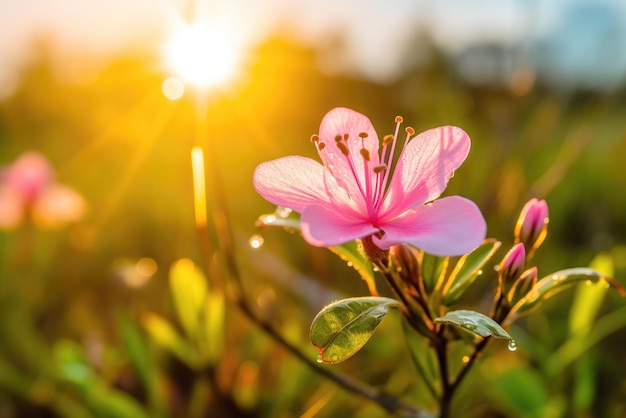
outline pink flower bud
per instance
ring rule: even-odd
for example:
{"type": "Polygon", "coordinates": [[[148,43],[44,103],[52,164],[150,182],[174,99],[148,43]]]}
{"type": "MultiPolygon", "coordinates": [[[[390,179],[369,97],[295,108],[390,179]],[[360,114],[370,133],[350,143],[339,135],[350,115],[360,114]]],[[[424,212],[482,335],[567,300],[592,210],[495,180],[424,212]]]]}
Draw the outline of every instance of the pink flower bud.
{"type": "Polygon", "coordinates": [[[499,276],[501,281],[501,285],[506,289],[503,290],[509,289],[515,283],[522,273],[524,269],[526,258],[526,252],[523,243],[519,243],[514,245],[505,256],[499,266],[499,276]]]}
{"type": "Polygon", "coordinates": [[[526,203],[521,212],[515,228],[515,243],[523,243],[529,252],[529,257],[539,247],[544,240],[547,234],[547,230],[549,219],[548,207],[546,201],[533,198],[526,203]]]}

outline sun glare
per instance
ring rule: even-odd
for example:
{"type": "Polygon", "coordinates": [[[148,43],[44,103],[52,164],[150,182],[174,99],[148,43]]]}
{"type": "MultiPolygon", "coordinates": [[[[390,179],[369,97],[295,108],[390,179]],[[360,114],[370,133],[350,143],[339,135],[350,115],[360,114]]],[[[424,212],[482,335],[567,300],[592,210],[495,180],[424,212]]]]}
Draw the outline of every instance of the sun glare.
{"type": "Polygon", "coordinates": [[[228,34],[225,29],[211,22],[197,22],[192,25],[182,27],[178,30],[167,44],[165,49],[166,59],[170,67],[182,80],[199,88],[207,88],[225,82],[235,74],[237,58],[237,52],[232,38],[228,34]]]}

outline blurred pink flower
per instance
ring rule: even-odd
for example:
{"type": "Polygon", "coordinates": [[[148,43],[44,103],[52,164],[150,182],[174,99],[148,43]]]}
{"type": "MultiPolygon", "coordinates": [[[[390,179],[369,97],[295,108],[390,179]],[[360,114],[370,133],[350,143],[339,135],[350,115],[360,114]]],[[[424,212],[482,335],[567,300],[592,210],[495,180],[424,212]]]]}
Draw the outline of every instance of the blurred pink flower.
{"type": "Polygon", "coordinates": [[[30,151],[23,154],[13,163],[0,169],[0,229],[11,229],[20,225],[26,215],[30,215],[37,226],[45,228],[56,228],[68,222],[76,221],[82,217],[86,208],[85,202],[81,195],[70,187],[57,183],[53,168],[45,157],[39,153],[30,151]]]}
{"type": "Polygon", "coordinates": [[[292,209],[301,214],[301,230],[306,241],[315,246],[332,246],[370,236],[378,247],[384,250],[395,244],[408,243],[435,255],[459,255],[471,251],[484,239],[486,231],[485,221],[478,207],[471,201],[458,196],[445,197],[437,200],[455,171],[465,159],[470,149],[470,138],[461,128],[449,126],[432,129],[411,138],[415,130],[406,128],[407,136],[402,150],[394,167],[394,154],[402,117],[396,118],[395,134],[384,136],[379,154],[379,139],[369,119],[356,111],[344,108],[335,108],[322,119],[319,135],[311,137],[324,165],[303,156],[289,156],[260,164],[255,171],[253,180],[256,190],[271,203],[292,209]]]}

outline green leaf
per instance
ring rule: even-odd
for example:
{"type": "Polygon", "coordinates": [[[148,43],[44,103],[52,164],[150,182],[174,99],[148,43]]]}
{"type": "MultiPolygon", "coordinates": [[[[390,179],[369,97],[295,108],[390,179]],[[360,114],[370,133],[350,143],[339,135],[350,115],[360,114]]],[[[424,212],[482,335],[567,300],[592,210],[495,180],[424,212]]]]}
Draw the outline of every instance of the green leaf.
{"type": "Polygon", "coordinates": [[[364,344],[368,341],[391,307],[399,306],[399,302],[393,299],[382,297],[361,297],[344,299],[330,304],[320,311],[313,321],[310,330],[310,338],[312,343],[320,352],[319,361],[332,364],[342,362],[349,358],[362,348],[364,344]]]}
{"type": "Polygon", "coordinates": [[[590,268],[572,268],[559,271],[545,277],[536,283],[529,293],[513,307],[512,312],[526,312],[538,306],[539,303],[564,289],[568,286],[573,284],[585,281],[594,282],[601,282],[607,287],[614,287],[622,296],[626,296],[626,291],[623,286],[613,279],[590,268]]]}
{"type": "Polygon", "coordinates": [[[460,328],[481,336],[486,337],[492,336],[496,338],[512,340],[512,338],[498,323],[491,318],[481,313],[468,310],[455,310],[447,313],[442,317],[436,318],[435,322],[443,323],[453,325],[460,328]]]}
{"type": "MultiPolygon", "coordinates": [[[[587,282],[584,284],[578,284],[572,304],[570,309],[569,320],[570,335],[577,335],[580,337],[585,338],[590,329],[604,299],[606,293],[608,289],[602,282],[593,283],[587,282]]],[[[596,271],[610,277],[614,274],[613,259],[609,254],[600,254],[592,260],[589,267],[596,271]]]]}
{"type": "MultiPolygon", "coordinates": [[[[340,256],[341,259],[347,262],[349,266],[355,269],[366,283],[371,294],[377,296],[378,294],[375,283],[374,271],[371,264],[361,253],[357,241],[353,241],[337,246],[328,247],[329,250],[340,256]]],[[[289,232],[300,232],[300,215],[292,211],[287,215],[279,208],[276,213],[260,215],[255,224],[256,228],[271,227],[279,227],[283,228],[289,232]]]]}
{"type": "Polygon", "coordinates": [[[207,284],[206,279],[202,273],[190,259],[181,259],[172,265],[169,276],[170,280],[170,289],[177,314],[180,322],[187,335],[192,337],[196,336],[201,322],[201,317],[204,312],[205,301],[207,292],[207,284]]]}
{"type": "Polygon", "coordinates": [[[180,359],[184,363],[193,368],[193,358],[191,348],[171,324],[163,318],[153,313],[147,313],[142,316],[141,321],[142,325],[155,343],[162,348],[168,351],[180,359]]]}
{"type": "Polygon", "coordinates": [[[436,256],[422,251],[420,253],[420,268],[425,290],[429,293],[436,288],[438,283],[443,279],[449,262],[449,257],[436,256]]]}
{"type": "Polygon", "coordinates": [[[373,268],[371,262],[362,255],[356,241],[354,241],[341,245],[327,248],[339,256],[341,259],[347,262],[349,266],[355,269],[366,283],[369,291],[373,296],[377,296],[378,294],[376,287],[373,268]]]}
{"type": "Polygon", "coordinates": [[[463,256],[459,259],[452,272],[447,282],[443,292],[443,303],[448,306],[458,301],[464,294],[467,289],[482,272],[483,267],[501,246],[501,242],[494,239],[486,239],[482,244],[470,253],[463,256]]]}

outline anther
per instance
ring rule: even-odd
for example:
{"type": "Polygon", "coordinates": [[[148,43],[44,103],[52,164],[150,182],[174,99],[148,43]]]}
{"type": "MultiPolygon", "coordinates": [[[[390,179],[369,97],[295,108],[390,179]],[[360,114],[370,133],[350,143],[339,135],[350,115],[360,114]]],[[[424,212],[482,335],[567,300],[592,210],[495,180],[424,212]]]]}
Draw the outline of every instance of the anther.
{"type": "Polygon", "coordinates": [[[394,136],[392,135],[386,135],[383,139],[382,143],[386,146],[387,145],[394,141],[394,136]]]}
{"type": "Polygon", "coordinates": [[[387,169],[387,165],[385,164],[384,164],[376,167],[374,167],[373,171],[377,174],[381,173],[382,172],[387,169]]]}
{"type": "Polygon", "coordinates": [[[312,143],[313,142],[318,142],[319,140],[319,135],[315,134],[313,134],[310,139],[312,143]]]}
{"type": "Polygon", "coordinates": [[[370,153],[368,149],[362,148],[360,151],[361,156],[367,161],[370,161],[370,153]]]}
{"type": "Polygon", "coordinates": [[[358,136],[361,138],[367,138],[368,136],[369,135],[365,132],[360,132],[358,136]]]}
{"type": "Polygon", "coordinates": [[[415,133],[415,130],[411,127],[407,127],[405,130],[407,134],[412,135],[416,134],[415,133]]]}
{"type": "Polygon", "coordinates": [[[343,138],[346,142],[348,140],[349,136],[349,134],[347,133],[345,133],[343,138]]]}
{"type": "Polygon", "coordinates": [[[337,135],[335,138],[336,143],[337,142],[340,142],[342,139],[341,135],[337,135]]]}
{"type": "Polygon", "coordinates": [[[349,155],[349,150],[346,144],[342,142],[337,142],[337,144],[336,144],[343,154],[347,156],[349,155]]]}
{"type": "Polygon", "coordinates": [[[403,121],[403,117],[401,116],[396,116],[395,121],[397,123],[402,123],[403,121]]]}
{"type": "Polygon", "coordinates": [[[318,147],[319,151],[323,150],[325,148],[326,144],[322,142],[321,141],[318,145],[318,147]]]}

